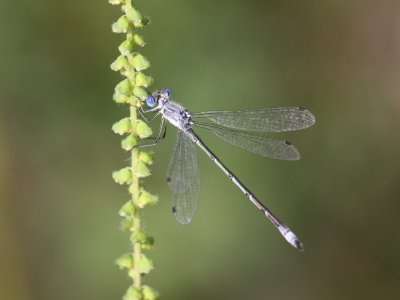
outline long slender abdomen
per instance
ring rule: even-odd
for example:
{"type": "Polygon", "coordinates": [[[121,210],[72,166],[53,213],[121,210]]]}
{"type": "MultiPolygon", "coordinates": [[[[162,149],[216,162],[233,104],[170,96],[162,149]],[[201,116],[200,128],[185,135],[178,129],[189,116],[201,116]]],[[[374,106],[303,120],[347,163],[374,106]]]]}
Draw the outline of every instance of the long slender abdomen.
{"type": "Polygon", "coordinates": [[[294,232],[281,221],[259,200],[255,196],[218,158],[203,142],[192,129],[187,129],[185,132],[192,140],[195,143],[207,154],[210,158],[228,177],[245,195],[258,209],[264,213],[264,214],[279,231],[286,240],[294,247],[301,251],[304,249],[303,245],[294,233],[294,232]]]}

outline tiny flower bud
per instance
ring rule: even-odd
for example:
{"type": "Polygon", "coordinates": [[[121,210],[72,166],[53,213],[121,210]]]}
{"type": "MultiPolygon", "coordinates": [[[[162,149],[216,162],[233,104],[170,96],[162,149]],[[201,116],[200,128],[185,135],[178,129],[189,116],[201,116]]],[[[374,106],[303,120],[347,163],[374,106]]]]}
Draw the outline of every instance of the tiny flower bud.
{"type": "Polygon", "coordinates": [[[119,103],[129,103],[129,97],[125,95],[121,94],[117,92],[115,94],[114,92],[113,98],[114,102],[119,103]]]}
{"type": "Polygon", "coordinates": [[[115,91],[120,94],[127,95],[129,95],[131,92],[131,86],[129,82],[130,81],[126,79],[118,83],[116,87],[115,86],[115,91]]]}
{"type": "Polygon", "coordinates": [[[121,269],[128,269],[132,268],[133,262],[132,255],[128,253],[126,253],[119,257],[115,262],[116,266],[121,269]]]}
{"type": "Polygon", "coordinates": [[[128,18],[130,20],[134,23],[137,22],[141,22],[142,18],[141,14],[133,7],[130,5],[124,5],[123,8],[123,10],[128,18]]]}
{"type": "Polygon", "coordinates": [[[152,77],[146,75],[140,72],[136,74],[135,81],[136,85],[139,86],[148,87],[153,81],[152,77]]]}
{"type": "Polygon", "coordinates": [[[113,5],[117,5],[121,4],[125,2],[125,0],[109,0],[109,3],[113,5]]]}
{"type": "Polygon", "coordinates": [[[112,176],[115,182],[122,185],[123,184],[129,184],[131,180],[132,176],[131,172],[131,168],[127,167],[126,167],[112,173],[112,176]]]}
{"type": "Polygon", "coordinates": [[[128,30],[129,26],[129,22],[128,18],[124,15],[125,16],[121,16],[116,22],[112,24],[112,31],[115,33],[126,33],[128,30]]]}
{"type": "Polygon", "coordinates": [[[136,21],[133,22],[133,25],[137,28],[141,28],[147,25],[151,22],[151,19],[147,16],[142,16],[142,18],[140,20],[136,21]]]}
{"type": "Polygon", "coordinates": [[[145,45],[145,41],[144,41],[143,37],[137,34],[134,34],[133,38],[136,44],[142,47],[145,45]]]}
{"type": "Polygon", "coordinates": [[[147,124],[147,123],[141,120],[137,120],[137,123],[136,128],[138,136],[143,139],[144,138],[150,137],[152,135],[152,131],[150,127],[147,124]]]}
{"type": "Polygon", "coordinates": [[[145,274],[149,273],[154,267],[153,262],[148,258],[144,255],[142,254],[140,258],[138,263],[137,264],[135,263],[140,273],[145,274]]]}
{"type": "Polygon", "coordinates": [[[118,48],[121,54],[126,55],[127,55],[133,52],[134,45],[132,40],[131,39],[127,39],[122,42],[118,48]]]}
{"type": "Polygon", "coordinates": [[[122,149],[126,150],[127,151],[132,150],[136,145],[137,147],[138,143],[136,136],[133,134],[131,134],[126,137],[126,138],[121,141],[121,145],[122,149]]]}
{"type": "Polygon", "coordinates": [[[128,65],[128,62],[125,56],[122,55],[118,57],[110,66],[113,71],[118,71],[124,68],[128,65]]]}
{"type": "Polygon", "coordinates": [[[159,293],[150,287],[145,285],[142,290],[143,296],[143,300],[155,300],[159,298],[159,293]]]}
{"type": "Polygon", "coordinates": [[[143,101],[148,97],[148,94],[145,89],[141,88],[143,87],[134,86],[133,91],[133,95],[137,97],[139,99],[143,101]]]}
{"type": "Polygon", "coordinates": [[[129,200],[123,205],[119,211],[119,215],[122,217],[132,216],[135,212],[135,207],[132,202],[133,201],[129,200]]]}
{"type": "Polygon", "coordinates": [[[130,286],[122,298],[122,300],[139,300],[143,299],[141,291],[137,289],[132,286],[130,286]]]}
{"type": "Polygon", "coordinates": [[[150,165],[153,163],[153,159],[151,154],[149,152],[145,151],[141,151],[139,154],[139,159],[145,163],[145,164],[150,165]]]}
{"type": "Polygon", "coordinates": [[[141,161],[139,159],[136,163],[134,170],[135,175],[138,177],[146,177],[150,175],[151,173],[147,166],[141,161]]]}
{"type": "Polygon", "coordinates": [[[133,56],[132,63],[134,67],[137,71],[141,71],[146,69],[150,67],[150,63],[144,56],[140,54],[137,54],[133,56]]]}
{"type": "Polygon", "coordinates": [[[112,129],[115,133],[121,135],[131,132],[131,123],[129,118],[125,118],[113,124],[112,129]]]}
{"type": "Polygon", "coordinates": [[[126,217],[120,221],[119,226],[120,230],[125,232],[132,231],[133,223],[133,219],[130,217],[126,217]]]}
{"type": "Polygon", "coordinates": [[[142,191],[140,194],[138,201],[136,204],[138,206],[141,208],[142,208],[147,205],[152,205],[157,203],[158,201],[158,197],[146,191],[142,191]]]}

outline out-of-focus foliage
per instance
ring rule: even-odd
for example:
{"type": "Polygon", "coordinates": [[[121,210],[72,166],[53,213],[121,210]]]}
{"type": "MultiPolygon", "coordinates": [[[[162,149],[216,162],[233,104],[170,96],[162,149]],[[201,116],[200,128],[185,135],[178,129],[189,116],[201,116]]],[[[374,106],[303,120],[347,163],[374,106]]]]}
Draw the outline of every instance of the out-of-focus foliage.
{"type": "MultiPolygon", "coordinates": [[[[152,24],[145,29],[147,46],[142,53],[152,61],[153,87],[171,87],[175,99],[193,111],[281,106],[307,106],[317,117],[317,125],[304,131],[281,135],[297,145],[302,155],[300,162],[282,162],[256,157],[202,132],[204,139],[256,194],[294,230],[306,245],[302,254],[291,248],[262,216],[202,153],[198,152],[202,176],[201,204],[193,224],[183,227],[176,223],[170,212],[171,196],[164,179],[175,136],[175,129],[169,128],[166,141],[154,149],[152,176],[146,183],[162,197],[159,205],[148,209],[144,216],[146,229],[155,236],[155,250],[149,252],[157,268],[144,280],[159,290],[163,299],[400,299],[400,217],[400,138],[400,89],[400,6],[398,1],[208,1],[174,1],[141,1],[141,12],[152,16],[152,24]]],[[[116,47],[122,40],[111,33],[110,25],[120,14],[105,1],[1,1],[0,6],[0,299],[26,300],[69,299],[120,299],[129,279],[115,268],[112,261],[127,248],[126,236],[118,230],[118,210],[129,195],[112,182],[109,173],[127,157],[120,151],[119,140],[109,128],[114,122],[127,114],[124,108],[116,106],[111,99],[114,87],[120,78],[108,68],[118,54],[116,47]]]]}

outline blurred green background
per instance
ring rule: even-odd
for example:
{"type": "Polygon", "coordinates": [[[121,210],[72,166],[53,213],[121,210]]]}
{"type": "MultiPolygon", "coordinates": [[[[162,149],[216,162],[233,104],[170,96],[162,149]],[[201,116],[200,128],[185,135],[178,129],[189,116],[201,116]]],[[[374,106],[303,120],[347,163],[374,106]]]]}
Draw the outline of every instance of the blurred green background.
{"type": "MultiPolygon", "coordinates": [[[[166,140],[156,148],[153,175],[145,181],[146,188],[161,197],[159,205],[146,209],[144,214],[145,230],[156,238],[156,247],[149,253],[157,267],[144,281],[158,290],[164,299],[400,299],[400,138],[400,3],[396,1],[268,1],[254,0],[210,1],[137,1],[140,11],[152,17],[152,24],[142,31],[148,44],[141,52],[153,63],[148,73],[156,79],[152,88],[171,87],[175,100],[194,111],[282,106],[306,106],[316,115],[317,125],[304,131],[280,135],[297,145],[302,154],[300,162],[273,161],[249,154],[202,132],[204,139],[257,195],[298,234],[307,249],[302,253],[295,251],[213,164],[198,151],[202,182],[200,208],[191,226],[179,226],[170,213],[171,194],[164,179],[175,138],[175,129],[170,128],[166,140]]],[[[126,273],[114,268],[113,261],[129,248],[128,235],[118,230],[118,209],[128,198],[128,191],[112,182],[111,172],[126,165],[127,155],[119,147],[119,138],[109,129],[113,123],[128,114],[127,108],[111,102],[113,90],[120,77],[109,69],[123,36],[111,34],[111,25],[120,15],[119,9],[103,1],[12,1],[0,0],[0,299],[24,300],[71,299],[120,299],[129,283],[126,273]]]]}

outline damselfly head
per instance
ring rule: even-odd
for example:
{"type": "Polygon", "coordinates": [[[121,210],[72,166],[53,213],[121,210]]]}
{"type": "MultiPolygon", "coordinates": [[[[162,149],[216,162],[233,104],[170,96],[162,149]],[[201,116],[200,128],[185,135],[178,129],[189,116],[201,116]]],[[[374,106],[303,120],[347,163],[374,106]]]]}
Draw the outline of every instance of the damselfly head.
{"type": "Polygon", "coordinates": [[[169,101],[169,99],[172,95],[172,93],[170,89],[168,88],[164,88],[162,89],[157,91],[153,93],[146,98],[146,105],[150,108],[154,108],[157,106],[163,105],[164,103],[169,101]]]}

